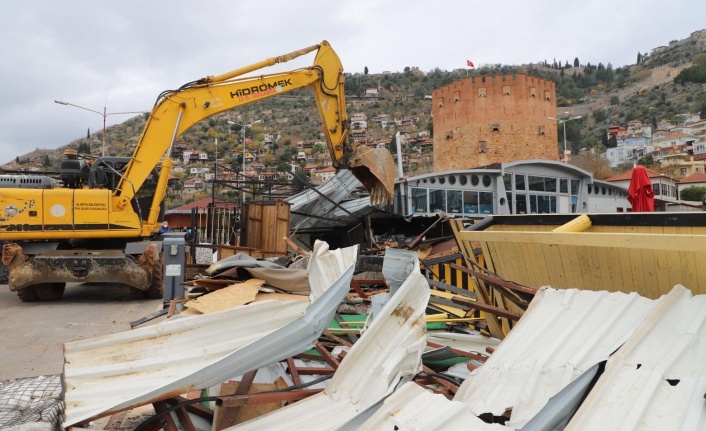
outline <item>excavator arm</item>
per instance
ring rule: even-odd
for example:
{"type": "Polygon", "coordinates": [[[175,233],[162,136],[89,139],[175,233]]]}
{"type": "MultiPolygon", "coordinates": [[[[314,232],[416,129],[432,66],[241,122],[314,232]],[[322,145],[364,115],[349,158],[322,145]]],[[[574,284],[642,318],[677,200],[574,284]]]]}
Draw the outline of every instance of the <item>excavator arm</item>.
{"type": "Polygon", "coordinates": [[[119,208],[126,207],[161,158],[165,155],[147,225],[155,225],[171,168],[171,150],[174,140],[199,121],[234,108],[307,87],[313,90],[319,114],[322,121],[328,147],[335,167],[350,169],[369,191],[372,204],[391,203],[395,177],[395,168],[391,154],[386,150],[373,150],[365,146],[348,143],[349,126],[345,106],[343,69],[339,57],[327,42],[319,44],[281,56],[272,58],[217,76],[211,76],[186,84],[179,89],[162,93],[155,104],[132,157],[113,195],[113,204],[119,208]],[[313,66],[286,72],[259,75],[254,77],[240,77],[245,74],[279,63],[285,62],[317,49],[316,57],[313,66]]]}

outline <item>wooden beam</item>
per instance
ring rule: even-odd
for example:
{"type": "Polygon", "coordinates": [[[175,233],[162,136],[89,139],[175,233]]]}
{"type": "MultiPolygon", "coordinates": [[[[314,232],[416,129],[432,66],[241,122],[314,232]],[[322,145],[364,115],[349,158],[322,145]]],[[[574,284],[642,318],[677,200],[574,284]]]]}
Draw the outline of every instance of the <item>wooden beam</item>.
{"type": "MultiPolygon", "coordinates": [[[[205,407],[198,403],[193,403],[185,406],[186,411],[193,414],[203,418],[209,421],[213,421],[213,411],[210,409],[205,407]]],[[[165,400],[168,404],[173,405],[189,401],[188,399],[181,396],[177,396],[165,400]]]]}
{"type": "Polygon", "coordinates": [[[452,263],[450,264],[451,268],[458,270],[465,273],[479,278],[489,283],[504,287],[510,290],[534,296],[537,292],[538,289],[526,286],[521,284],[506,280],[496,275],[493,276],[484,274],[452,263]]]}
{"type": "MultiPolygon", "coordinates": [[[[463,221],[454,219],[449,221],[451,227],[459,250],[464,256],[467,267],[471,267],[472,264],[476,264],[474,252],[472,244],[473,239],[463,236],[464,232],[463,221]]],[[[500,322],[495,315],[490,314],[486,318],[486,322],[488,326],[488,330],[492,336],[502,340],[505,337],[500,322]]],[[[492,304],[492,299],[487,288],[482,280],[475,278],[474,283],[477,295],[477,301],[483,304],[492,304]]],[[[482,229],[493,224],[493,217],[491,216],[472,226],[471,229],[482,229]]],[[[478,234],[478,231],[474,230],[468,233],[478,234]]]]}
{"type": "MultiPolygon", "coordinates": [[[[233,425],[241,406],[226,407],[217,404],[214,414],[214,420],[213,431],[220,431],[233,425]]],[[[222,384],[221,396],[230,395],[246,395],[250,388],[257,372],[257,370],[253,370],[243,375],[242,380],[238,383],[237,388],[233,394],[232,388],[222,384]]]]}
{"type": "Polygon", "coordinates": [[[286,401],[295,401],[303,399],[323,391],[323,389],[313,389],[311,390],[299,390],[279,392],[242,395],[234,395],[221,397],[221,405],[228,407],[232,407],[241,406],[249,404],[259,404],[286,401]]]}
{"type": "Polygon", "coordinates": [[[472,309],[476,309],[496,316],[501,317],[507,318],[511,320],[517,321],[521,318],[522,314],[512,312],[501,308],[478,302],[471,301],[461,297],[456,297],[452,299],[453,303],[462,304],[472,309]]]}
{"type": "MultiPolygon", "coordinates": [[[[178,431],[178,429],[171,415],[172,414],[164,414],[157,420],[153,421],[151,425],[161,425],[162,429],[166,431],[178,431]]],[[[156,413],[160,413],[168,408],[167,404],[163,401],[159,401],[152,404],[154,408],[156,413]]]]}

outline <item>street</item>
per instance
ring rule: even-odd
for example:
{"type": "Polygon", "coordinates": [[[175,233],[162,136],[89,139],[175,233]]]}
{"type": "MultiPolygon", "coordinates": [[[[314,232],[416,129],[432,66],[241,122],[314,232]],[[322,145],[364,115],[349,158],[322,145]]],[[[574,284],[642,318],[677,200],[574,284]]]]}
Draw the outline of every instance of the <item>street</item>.
{"type": "MultiPolygon", "coordinates": [[[[129,330],[131,322],[161,309],[162,299],[130,299],[128,287],[116,284],[92,284],[68,283],[62,300],[50,302],[21,302],[15,292],[11,292],[6,284],[0,284],[0,360],[0,381],[24,377],[61,373],[63,369],[63,343],[129,330]]],[[[166,319],[161,317],[143,324],[148,325],[166,319]]]]}

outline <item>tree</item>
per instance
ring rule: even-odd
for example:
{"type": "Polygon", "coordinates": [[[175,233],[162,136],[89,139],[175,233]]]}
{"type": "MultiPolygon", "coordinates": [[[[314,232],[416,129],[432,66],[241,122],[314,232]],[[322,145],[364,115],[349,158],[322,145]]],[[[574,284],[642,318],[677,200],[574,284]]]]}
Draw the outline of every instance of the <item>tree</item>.
{"type": "Polygon", "coordinates": [[[365,66],[364,69],[364,75],[368,75],[369,71],[369,70],[367,66],[365,66]]]}
{"type": "Polygon", "coordinates": [[[706,187],[702,186],[692,186],[681,190],[680,195],[680,200],[703,202],[706,198],[706,187]]]}
{"type": "Polygon", "coordinates": [[[45,154],[44,160],[43,163],[43,167],[50,167],[51,165],[51,159],[50,159],[48,154],[45,154]]]}
{"type": "Polygon", "coordinates": [[[90,137],[90,128],[88,128],[87,131],[86,139],[89,139],[90,137]]]}
{"type": "Polygon", "coordinates": [[[18,165],[20,162],[19,155],[18,157],[17,155],[15,161],[18,165]]]}
{"type": "Polygon", "coordinates": [[[654,159],[652,155],[648,155],[646,156],[640,157],[637,162],[638,165],[644,166],[648,168],[652,167],[655,164],[654,159]]]}
{"type": "Polygon", "coordinates": [[[640,64],[642,61],[642,54],[639,52],[638,51],[636,64],[640,64]]]}
{"type": "Polygon", "coordinates": [[[580,63],[579,64],[579,60],[577,56],[574,60],[574,67],[579,67],[580,63]]]}
{"type": "Polygon", "coordinates": [[[324,146],[320,143],[316,143],[312,148],[312,153],[321,153],[325,152],[325,150],[324,146]]]}
{"type": "Polygon", "coordinates": [[[600,123],[606,120],[608,116],[607,111],[606,113],[605,109],[600,108],[592,112],[592,115],[596,123],[600,123]]]}

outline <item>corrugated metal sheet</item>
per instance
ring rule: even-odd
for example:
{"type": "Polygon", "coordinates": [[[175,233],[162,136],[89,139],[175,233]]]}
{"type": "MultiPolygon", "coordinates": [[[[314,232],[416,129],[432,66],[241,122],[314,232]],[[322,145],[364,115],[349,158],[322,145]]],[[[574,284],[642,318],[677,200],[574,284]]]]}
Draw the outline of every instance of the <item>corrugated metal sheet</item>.
{"type": "Polygon", "coordinates": [[[259,430],[270,429],[305,430],[309,431],[318,430],[327,431],[339,428],[391,393],[400,382],[410,378],[421,370],[421,356],[425,346],[425,311],[429,295],[429,288],[424,277],[418,272],[413,272],[406,280],[343,359],[331,381],[323,392],[261,417],[232,428],[228,430],[259,430]]]}
{"type": "Polygon", "coordinates": [[[512,419],[506,426],[486,424],[477,417],[477,400],[451,401],[440,395],[436,395],[412,383],[407,383],[390,396],[370,418],[356,429],[360,431],[396,430],[417,431],[458,429],[507,431],[520,428],[524,431],[565,429],[569,431],[706,430],[706,368],[706,295],[694,296],[684,286],[675,286],[669,294],[658,301],[618,293],[558,291],[543,289],[533,303],[532,313],[526,314],[485,365],[463,385],[468,396],[468,386],[483,385],[497,378],[495,389],[484,387],[478,397],[486,396],[489,404],[505,400],[505,407],[512,408],[512,419]],[[601,358],[610,354],[605,370],[572,418],[600,367],[601,358]],[[557,387],[557,373],[569,377],[570,382],[549,400],[545,396],[557,387]],[[596,362],[574,380],[570,378],[575,372],[591,362],[596,362]],[[561,317],[575,314],[567,327],[561,317]],[[536,330],[536,336],[526,341],[530,329],[536,330]],[[516,425],[526,417],[530,419],[525,425],[516,425]]]}
{"type": "Polygon", "coordinates": [[[706,430],[706,305],[706,295],[693,296],[689,290],[678,284],[673,289],[644,321],[629,340],[607,362],[605,371],[569,424],[566,430],[599,431],[620,430],[706,430]]]}
{"type": "Polygon", "coordinates": [[[487,413],[500,416],[508,409],[512,409],[512,416],[507,425],[514,428],[519,428],[540,411],[549,399],[590,367],[607,358],[627,339],[652,310],[657,302],[634,294],[601,291],[557,290],[549,288],[542,288],[531,303],[527,311],[519,322],[484,365],[473,372],[461,386],[454,399],[467,404],[475,415],[487,413]]]}
{"type": "Polygon", "coordinates": [[[330,213],[336,206],[361,184],[349,169],[338,170],[335,176],[320,186],[316,188],[316,191],[310,189],[288,198],[285,201],[291,203],[291,211],[307,214],[306,216],[295,214],[291,214],[290,225],[293,230],[298,230],[310,228],[319,223],[319,219],[307,216],[309,215],[320,216],[324,216],[330,213]],[[321,196],[323,193],[328,199],[321,196]]]}
{"type": "Polygon", "coordinates": [[[174,319],[128,332],[65,344],[65,364],[64,373],[66,412],[65,427],[81,421],[153,402],[196,389],[209,387],[272,362],[284,359],[311,347],[328,325],[338,305],[348,291],[354,268],[356,251],[352,248],[329,252],[327,243],[317,242],[309,265],[313,302],[309,305],[301,301],[270,301],[251,304],[211,314],[174,319]]]}
{"type": "Polygon", "coordinates": [[[509,431],[509,429],[501,425],[485,423],[470,412],[468,406],[460,402],[447,400],[443,395],[433,393],[419,386],[415,383],[409,381],[388,398],[373,416],[361,426],[357,431],[393,431],[397,430],[412,431],[453,430],[484,431],[509,431]]]}
{"type": "Polygon", "coordinates": [[[476,331],[467,334],[438,331],[434,331],[427,334],[427,341],[434,343],[443,345],[469,352],[478,352],[486,354],[486,349],[489,348],[495,349],[500,344],[501,340],[491,337],[483,335],[476,331]]]}

